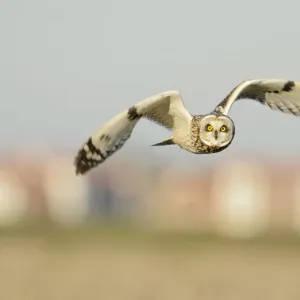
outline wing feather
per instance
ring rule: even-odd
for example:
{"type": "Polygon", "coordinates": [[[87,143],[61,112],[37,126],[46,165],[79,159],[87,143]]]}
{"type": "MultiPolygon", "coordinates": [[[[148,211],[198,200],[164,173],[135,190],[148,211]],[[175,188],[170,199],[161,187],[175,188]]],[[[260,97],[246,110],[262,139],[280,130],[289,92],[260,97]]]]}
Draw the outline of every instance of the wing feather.
{"type": "Polygon", "coordinates": [[[101,163],[102,163],[110,156],[123,147],[125,143],[130,137],[135,126],[141,118],[145,118],[169,129],[175,129],[173,128],[180,125],[185,131],[191,119],[191,116],[185,108],[179,92],[175,91],[167,91],[142,100],[135,105],[110,119],[100,128],[95,133],[91,135],[78,152],[74,162],[76,169],[76,174],[84,174],[101,163]]]}
{"type": "Polygon", "coordinates": [[[249,99],[254,100],[264,105],[269,106],[273,110],[280,111],[284,113],[291,114],[296,116],[300,116],[300,82],[293,81],[284,79],[256,79],[254,80],[247,80],[242,82],[233,89],[221,103],[216,107],[216,111],[220,112],[227,115],[232,106],[237,100],[244,99],[249,99]]]}

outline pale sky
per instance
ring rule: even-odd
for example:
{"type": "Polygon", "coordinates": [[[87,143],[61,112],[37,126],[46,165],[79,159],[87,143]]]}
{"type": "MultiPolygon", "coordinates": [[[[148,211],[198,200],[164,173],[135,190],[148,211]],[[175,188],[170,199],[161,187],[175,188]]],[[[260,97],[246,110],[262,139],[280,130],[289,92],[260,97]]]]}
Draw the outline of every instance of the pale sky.
{"type": "MultiPolygon", "coordinates": [[[[267,77],[300,80],[300,40],[299,1],[250,1],[230,0],[224,1],[124,0],[98,1],[54,0],[2,0],[0,6],[0,78],[1,116],[0,121],[1,151],[41,144],[53,147],[67,147],[75,152],[88,137],[94,131],[109,118],[146,97],[170,89],[179,90],[189,111],[193,114],[209,113],[241,80],[267,77]]],[[[257,154],[283,157],[300,153],[300,118],[273,111],[253,101],[245,100],[235,104],[230,115],[236,125],[236,136],[230,148],[218,155],[218,159],[225,159],[237,153],[245,154],[253,152],[257,154]]],[[[169,136],[170,132],[143,119],[137,126],[131,138],[124,148],[125,153],[153,153],[159,157],[161,153],[197,161],[205,159],[185,152],[176,147],[152,148],[148,146],[169,136]]],[[[215,160],[211,155],[207,160],[215,160]]]]}

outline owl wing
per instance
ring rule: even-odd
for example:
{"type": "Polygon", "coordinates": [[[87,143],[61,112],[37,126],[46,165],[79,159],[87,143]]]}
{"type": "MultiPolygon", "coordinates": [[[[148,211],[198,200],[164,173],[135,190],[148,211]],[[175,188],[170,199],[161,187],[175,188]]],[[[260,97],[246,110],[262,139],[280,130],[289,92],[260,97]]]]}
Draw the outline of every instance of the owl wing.
{"type": "Polygon", "coordinates": [[[184,105],[180,94],[176,91],[166,91],[166,92],[154,95],[139,102],[130,108],[120,113],[109,120],[100,128],[95,133],[91,135],[78,152],[74,162],[76,170],[76,174],[84,174],[91,169],[102,163],[110,156],[123,147],[125,143],[130,137],[135,126],[141,118],[145,118],[158,124],[168,129],[172,129],[175,122],[182,130],[186,130],[190,123],[191,117],[184,105]]]}
{"type": "Polygon", "coordinates": [[[226,115],[227,115],[232,106],[235,101],[242,99],[251,99],[268,106],[273,110],[281,111],[281,112],[298,116],[300,115],[300,82],[293,81],[281,79],[257,79],[255,80],[247,80],[242,82],[233,89],[221,103],[216,107],[216,111],[218,111],[226,115]]]}

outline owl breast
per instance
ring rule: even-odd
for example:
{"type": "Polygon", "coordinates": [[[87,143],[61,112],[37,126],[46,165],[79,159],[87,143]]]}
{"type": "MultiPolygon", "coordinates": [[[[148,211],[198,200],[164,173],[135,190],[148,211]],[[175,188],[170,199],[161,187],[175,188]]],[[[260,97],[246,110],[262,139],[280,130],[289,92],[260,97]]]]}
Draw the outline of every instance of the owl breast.
{"type": "Polygon", "coordinates": [[[197,150],[193,153],[198,154],[208,154],[217,153],[222,151],[226,149],[230,144],[225,145],[227,146],[220,147],[216,146],[214,147],[206,145],[200,142],[196,147],[195,150],[197,150]]]}

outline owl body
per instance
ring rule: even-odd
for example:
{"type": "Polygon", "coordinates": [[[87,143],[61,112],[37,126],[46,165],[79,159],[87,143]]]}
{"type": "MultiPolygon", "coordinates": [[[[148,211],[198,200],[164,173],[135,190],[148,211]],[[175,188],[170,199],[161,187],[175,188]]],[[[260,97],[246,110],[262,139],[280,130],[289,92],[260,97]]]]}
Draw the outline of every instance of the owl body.
{"type": "Polygon", "coordinates": [[[233,121],[228,115],[231,107],[237,101],[243,99],[248,99],[253,100],[271,109],[296,116],[300,116],[300,82],[282,79],[255,79],[243,81],[231,90],[231,91],[215,108],[211,113],[200,115],[191,115],[186,108],[183,103],[182,97],[178,91],[167,91],[147,98],[139,102],[110,119],[95,132],[91,135],[79,150],[74,162],[76,169],[76,174],[84,174],[98,165],[106,161],[106,159],[122,148],[131,135],[137,123],[143,118],[154,122],[172,131],[172,135],[167,139],[159,143],[154,144],[153,146],[163,146],[176,145],[189,152],[196,154],[210,154],[220,152],[228,148],[231,144],[235,136],[235,126],[233,121]]]}

